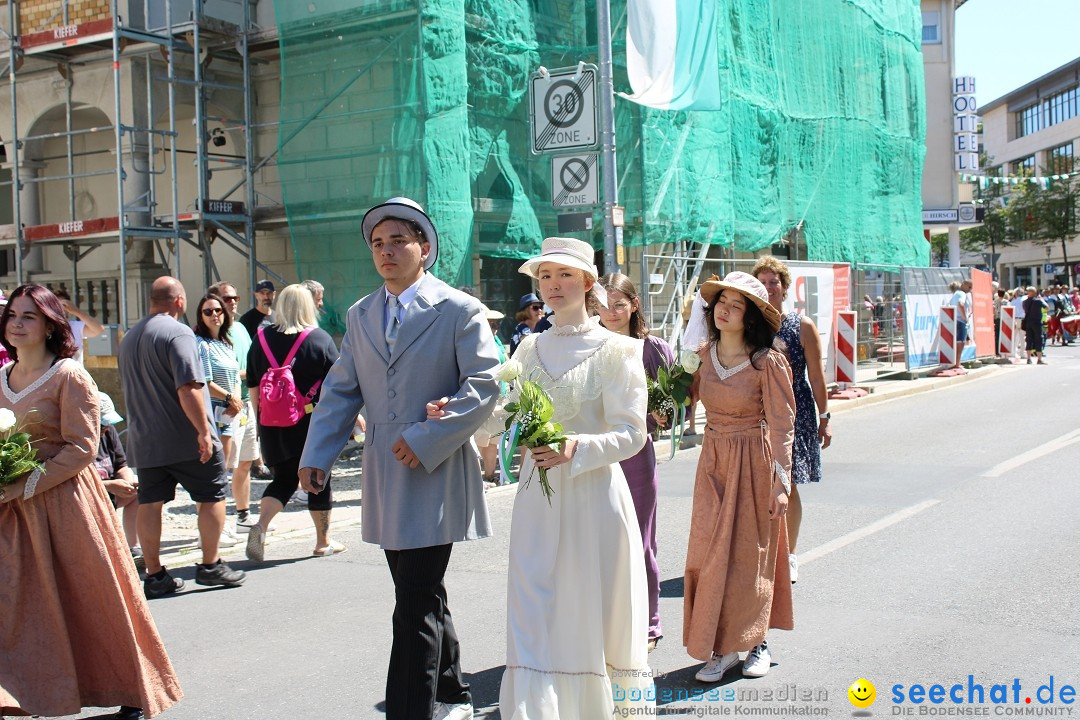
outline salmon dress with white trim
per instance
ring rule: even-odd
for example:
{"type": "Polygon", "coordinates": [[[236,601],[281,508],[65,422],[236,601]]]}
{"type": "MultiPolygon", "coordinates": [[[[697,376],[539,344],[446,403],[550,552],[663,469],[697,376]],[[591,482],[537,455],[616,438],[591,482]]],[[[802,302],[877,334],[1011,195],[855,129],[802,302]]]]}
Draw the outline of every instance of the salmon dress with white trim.
{"type": "Polygon", "coordinates": [[[0,715],[28,714],[55,716],[77,714],[85,707],[139,706],[151,718],[180,700],[182,692],[151,615],[119,521],[93,463],[97,451],[100,428],[98,390],[89,375],[74,359],[59,360],[39,379],[16,394],[7,383],[12,364],[0,369],[0,407],[11,409],[31,437],[46,471],[34,473],[28,483],[28,496],[0,504],[0,715]]]}

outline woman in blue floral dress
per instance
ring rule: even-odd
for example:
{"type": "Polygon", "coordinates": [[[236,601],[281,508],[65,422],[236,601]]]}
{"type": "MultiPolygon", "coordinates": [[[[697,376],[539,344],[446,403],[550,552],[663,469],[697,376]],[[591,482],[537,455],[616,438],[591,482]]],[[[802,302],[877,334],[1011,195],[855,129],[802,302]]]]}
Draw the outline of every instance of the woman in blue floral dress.
{"type": "Polygon", "coordinates": [[[828,447],[831,442],[830,414],[827,405],[828,400],[819,331],[812,319],[794,312],[783,313],[782,303],[791,284],[791,274],[786,264],[770,255],[758,259],[750,273],[767,288],[770,304],[783,314],[777,338],[784,343],[793,378],[793,387],[796,404],[795,432],[792,456],[792,488],[787,515],[791,583],[796,582],[798,574],[796,549],[802,516],[802,508],[798,485],[821,481],[821,450],[828,447]]]}

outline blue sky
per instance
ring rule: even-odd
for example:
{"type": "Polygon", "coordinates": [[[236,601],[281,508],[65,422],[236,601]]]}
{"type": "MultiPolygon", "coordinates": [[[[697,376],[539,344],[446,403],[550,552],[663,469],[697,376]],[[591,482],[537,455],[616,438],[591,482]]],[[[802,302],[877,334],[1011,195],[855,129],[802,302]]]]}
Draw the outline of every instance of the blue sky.
{"type": "Polygon", "coordinates": [[[976,100],[981,106],[1080,56],[1080,0],[969,0],[957,11],[955,60],[957,75],[970,75],[976,78],[976,100]]]}

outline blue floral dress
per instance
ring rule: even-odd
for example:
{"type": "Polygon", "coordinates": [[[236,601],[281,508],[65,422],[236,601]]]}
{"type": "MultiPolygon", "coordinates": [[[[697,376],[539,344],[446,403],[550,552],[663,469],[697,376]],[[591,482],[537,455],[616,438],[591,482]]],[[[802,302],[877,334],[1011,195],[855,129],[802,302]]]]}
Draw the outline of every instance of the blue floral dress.
{"type": "Polygon", "coordinates": [[[796,313],[785,313],[777,337],[785,343],[787,356],[792,372],[796,409],[794,442],[792,454],[792,482],[799,484],[821,481],[821,450],[818,438],[818,412],[806,371],[806,355],[800,339],[801,316],[796,313]]]}

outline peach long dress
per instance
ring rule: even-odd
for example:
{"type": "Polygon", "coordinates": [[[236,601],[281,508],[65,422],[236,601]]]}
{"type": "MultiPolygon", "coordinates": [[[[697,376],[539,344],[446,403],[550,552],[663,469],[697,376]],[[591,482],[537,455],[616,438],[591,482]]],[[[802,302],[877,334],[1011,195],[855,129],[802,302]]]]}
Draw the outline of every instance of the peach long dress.
{"type": "Polygon", "coordinates": [[[705,436],[697,469],[685,574],[683,642],[690,656],[707,662],[714,651],[719,654],[749,650],[762,642],[769,628],[794,629],[786,521],[769,517],[773,479],[777,473],[790,474],[795,405],[788,362],[783,354],[771,349],[758,363],[760,370],[747,362],[731,369],[721,367],[712,342],[700,351],[702,363],[695,377],[694,392],[706,411],[705,436]]]}
{"type": "Polygon", "coordinates": [[[137,573],[116,515],[93,465],[99,434],[99,403],[94,382],[78,363],[67,358],[54,364],[40,379],[16,394],[8,385],[9,365],[0,369],[0,407],[11,409],[31,435],[45,468],[31,497],[0,504],[0,714],[66,715],[79,713],[83,707],[140,706],[149,718],[174,704],[182,694],[139,584],[137,573]]]}

